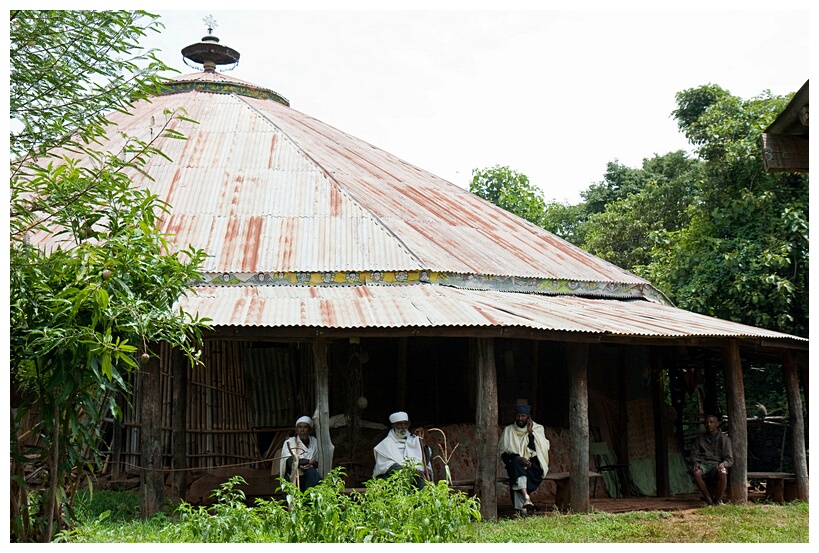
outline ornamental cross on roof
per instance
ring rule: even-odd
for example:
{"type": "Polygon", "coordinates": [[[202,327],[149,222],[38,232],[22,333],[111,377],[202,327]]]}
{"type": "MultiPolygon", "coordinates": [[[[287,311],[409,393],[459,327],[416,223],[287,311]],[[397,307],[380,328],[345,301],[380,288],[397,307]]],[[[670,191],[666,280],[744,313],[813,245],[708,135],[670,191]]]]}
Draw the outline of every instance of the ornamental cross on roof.
{"type": "Polygon", "coordinates": [[[209,15],[203,18],[203,22],[207,25],[208,30],[208,34],[212,34],[214,29],[219,26],[218,25],[215,19],[212,15],[213,14],[209,14],[209,15]]]}

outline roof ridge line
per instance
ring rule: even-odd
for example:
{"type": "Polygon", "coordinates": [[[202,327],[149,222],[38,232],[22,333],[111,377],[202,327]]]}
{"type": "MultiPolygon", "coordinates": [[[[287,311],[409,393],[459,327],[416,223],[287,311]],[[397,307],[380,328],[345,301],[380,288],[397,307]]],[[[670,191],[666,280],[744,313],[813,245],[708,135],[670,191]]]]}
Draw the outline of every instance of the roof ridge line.
{"type": "Polygon", "coordinates": [[[417,264],[420,268],[425,265],[419,257],[409,248],[407,244],[386,225],[381,220],[373,211],[367,208],[352,194],[345,188],[340,183],[331,173],[326,170],[324,166],[311,156],[284,130],[262,112],[253,106],[235,93],[230,94],[243,103],[260,117],[277,129],[293,146],[315,165],[328,180],[332,184],[338,189],[341,194],[349,198],[362,212],[367,213],[386,234],[392,237],[417,264]]]}

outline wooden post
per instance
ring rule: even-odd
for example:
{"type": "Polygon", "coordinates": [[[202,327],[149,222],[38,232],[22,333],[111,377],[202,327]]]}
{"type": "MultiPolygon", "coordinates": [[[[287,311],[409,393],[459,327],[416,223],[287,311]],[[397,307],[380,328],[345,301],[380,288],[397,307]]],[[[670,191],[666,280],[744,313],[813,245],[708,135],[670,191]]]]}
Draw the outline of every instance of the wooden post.
{"type": "Polygon", "coordinates": [[[745,397],[741,363],[738,344],[736,340],[729,340],[723,351],[723,365],[727,402],[727,411],[729,426],[729,435],[732,441],[734,462],[729,472],[729,477],[727,494],[732,503],[747,503],[747,414],[745,408],[745,397]]]}
{"type": "MultiPolygon", "coordinates": [[[[122,418],[113,416],[113,433],[111,449],[111,460],[112,464],[111,475],[111,480],[115,481],[119,480],[122,469],[122,441],[123,427],[121,423],[122,418]]],[[[118,395],[117,403],[120,408],[120,414],[124,411],[122,408],[124,401],[121,395],[118,395]]]]}
{"type": "Polygon", "coordinates": [[[587,378],[589,345],[585,343],[566,343],[570,387],[569,406],[569,431],[571,447],[570,466],[570,507],[573,513],[587,513],[590,507],[589,494],[589,430],[588,407],[588,385],[587,378]]]}
{"type": "MultiPolygon", "coordinates": [[[[619,437],[618,443],[619,447],[616,448],[619,463],[630,464],[628,432],[628,394],[627,389],[626,366],[624,356],[624,348],[618,348],[617,365],[618,395],[618,411],[617,430],[619,437]]],[[[630,474],[627,470],[626,477],[626,481],[621,483],[622,492],[625,497],[631,497],[631,485],[630,474]]]]}
{"type": "Polygon", "coordinates": [[[481,515],[484,519],[497,520],[497,468],[499,455],[498,446],[498,400],[494,340],[486,338],[478,338],[469,342],[476,349],[477,367],[476,447],[476,491],[481,503],[481,515]]]}
{"type": "Polygon", "coordinates": [[[787,350],[783,364],[784,378],[788,400],[790,425],[792,433],[792,442],[794,469],[796,480],[796,494],[798,499],[805,502],[809,501],[809,482],[805,443],[804,419],[797,372],[797,364],[793,352],[787,350]]]}
{"type": "Polygon", "coordinates": [[[160,363],[157,357],[151,356],[143,366],[140,375],[142,382],[142,390],[140,421],[140,463],[141,467],[140,476],[140,507],[142,518],[147,520],[159,511],[164,499],[164,479],[162,470],[161,429],[160,363]]]}
{"type": "Polygon", "coordinates": [[[650,352],[651,380],[655,449],[655,477],[657,497],[670,497],[670,480],[668,464],[668,438],[665,428],[664,420],[665,396],[663,384],[663,361],[657,348],[651,348],[650,352]]]}
{"type": "Polygon", "coordinates": [[[187,397],[187,370],[188,362],[182,351],[178,348],[173,348],[172,353],[172,428],[173,460],[172,465],[174,470],[171,488],[171,497],[177,501],[185,499],[187,479],[186,420],[188,402],[187,397]]]}
{"type": "Polygon", "coordinates": [[[326,476],[332,467],[334,450],[334,446],[331,440],[329,428],[329,368],[327,356],[327,342],[321,338],[316,338],[313,343],[315,378],[316,409],[313,416],[315,432],[318,442],[318,454],[319,472],[322,477],[326,476]]]}

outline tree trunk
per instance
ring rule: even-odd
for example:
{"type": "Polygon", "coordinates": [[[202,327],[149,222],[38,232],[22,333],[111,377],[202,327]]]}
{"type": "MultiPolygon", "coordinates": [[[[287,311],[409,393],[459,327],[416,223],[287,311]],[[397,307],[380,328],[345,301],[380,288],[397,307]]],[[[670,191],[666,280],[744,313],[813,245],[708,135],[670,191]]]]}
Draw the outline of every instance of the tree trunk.
{"type": "Polygon", "coordinates": [[[729,426],[729,435],[732,441],[734,462],[732,467],[729,471],[728,496],[733,503],[747,503],[747,454],[748,450],[747,441],[747,415],[745,407],[745,401],[744,384],[738,344],[736,340],[730,340],[723,351],[723,364],[727,401],[727,410],[729,426]]]}
{"type": "Polygon", "coordinates": [[[469,342],[476,349],[477,368],[476,449],[476,480],[475,489],[481,503],[481,515],[484,519],[497,520],[497,467],[499,454],[498,449],[498,399],[494,344],[494,340],[487,338],[479,338],[469,342]]]}
{"type": "Polygon", "coordinates": [[[589,435],[587,370],[589,345],[585,343],[566,343],[570,387],[569,418],[569,430],[571,446],[570,485],[570,507],[573,513],[587,513],[590,507],[589,494],[589,435]]]}
{"type": "Polygon", "coordinates": [[[316,409],[313,415],[315,433],[318,440],[318,454],[319,472],[323,478],[328,474],[333,464],[334,446],[331,440],[329,425],[329,368],[327,354],[328,345],[325,339],[317,338],[313,343],[315,382],[316,409]]]}
{"type": "Polygon", "coordinates": [[[162,469],[161,444],[161,428],[160,363],[158,358],[152,356],[144,366],[141,373],[142,387],[140,426],[141,431],[140,440],[141,461],[140,482],[140,498],[141,514],[144,520],[150,518],[160,510],[164,499],[164,479],[162,469]]]}
{"type": "Polygon", "coordinates": [[[803,410],[799,387],[799,382],[795,357],[789,350],[785,355],[783,367],[785,384],[788,398],[790,427],[791,425],[794,468],[796,479],[796,487],[797,499],[808,503],[809,495],[809,482],[805,443],[805,434],[803,410]]]}

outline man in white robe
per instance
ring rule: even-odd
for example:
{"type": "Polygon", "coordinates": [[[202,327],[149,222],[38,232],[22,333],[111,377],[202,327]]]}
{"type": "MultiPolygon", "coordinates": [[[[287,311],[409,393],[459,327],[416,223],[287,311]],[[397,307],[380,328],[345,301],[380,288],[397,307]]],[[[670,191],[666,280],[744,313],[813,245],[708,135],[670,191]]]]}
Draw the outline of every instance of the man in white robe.
{"type": "Polygon", "coordinates": [[[299,489],[303,491],[318,484],[321,479],[318,469],[318,448],[317,437],[309,435],[314,425],[313,420],[307,416],[302,416],[296,422],[294,436],[288,438],[283,445],[280,460],[280,476],[294,483],[296,474],[292,471],[293,464],[297,459],[299,489]]]}
{"type": "Polygon", "coordinates": [[[409,434],[409,418],[406,412],[400,411],[390,415],[389,420],[392,426],[388,434],[374,449],[375,464],[373,473],[373,477],[380,478],[385,478],[402,467],[406,459],[410,459],[413,465],[420,472],[416,477],[416,484],[422,488],[424,484],[425,461],[429,471],[429,460],[425,454],[423,444],[423,429],[417,429],[415,434],[409,434]]]}
{"type": "Polygon", "coordinates": [[[502,460],[506,468],[509,478],[514,508],[524,514],[535,508],[529,495],[537,489],[548,470],[549,459],[548,454],[550,445],[548,440],[545,436],[544,427],[530,419],[531,407],[527,405],[515,405],[515,423],[509,425],[504,429],[499,445],[502,460]]]}

